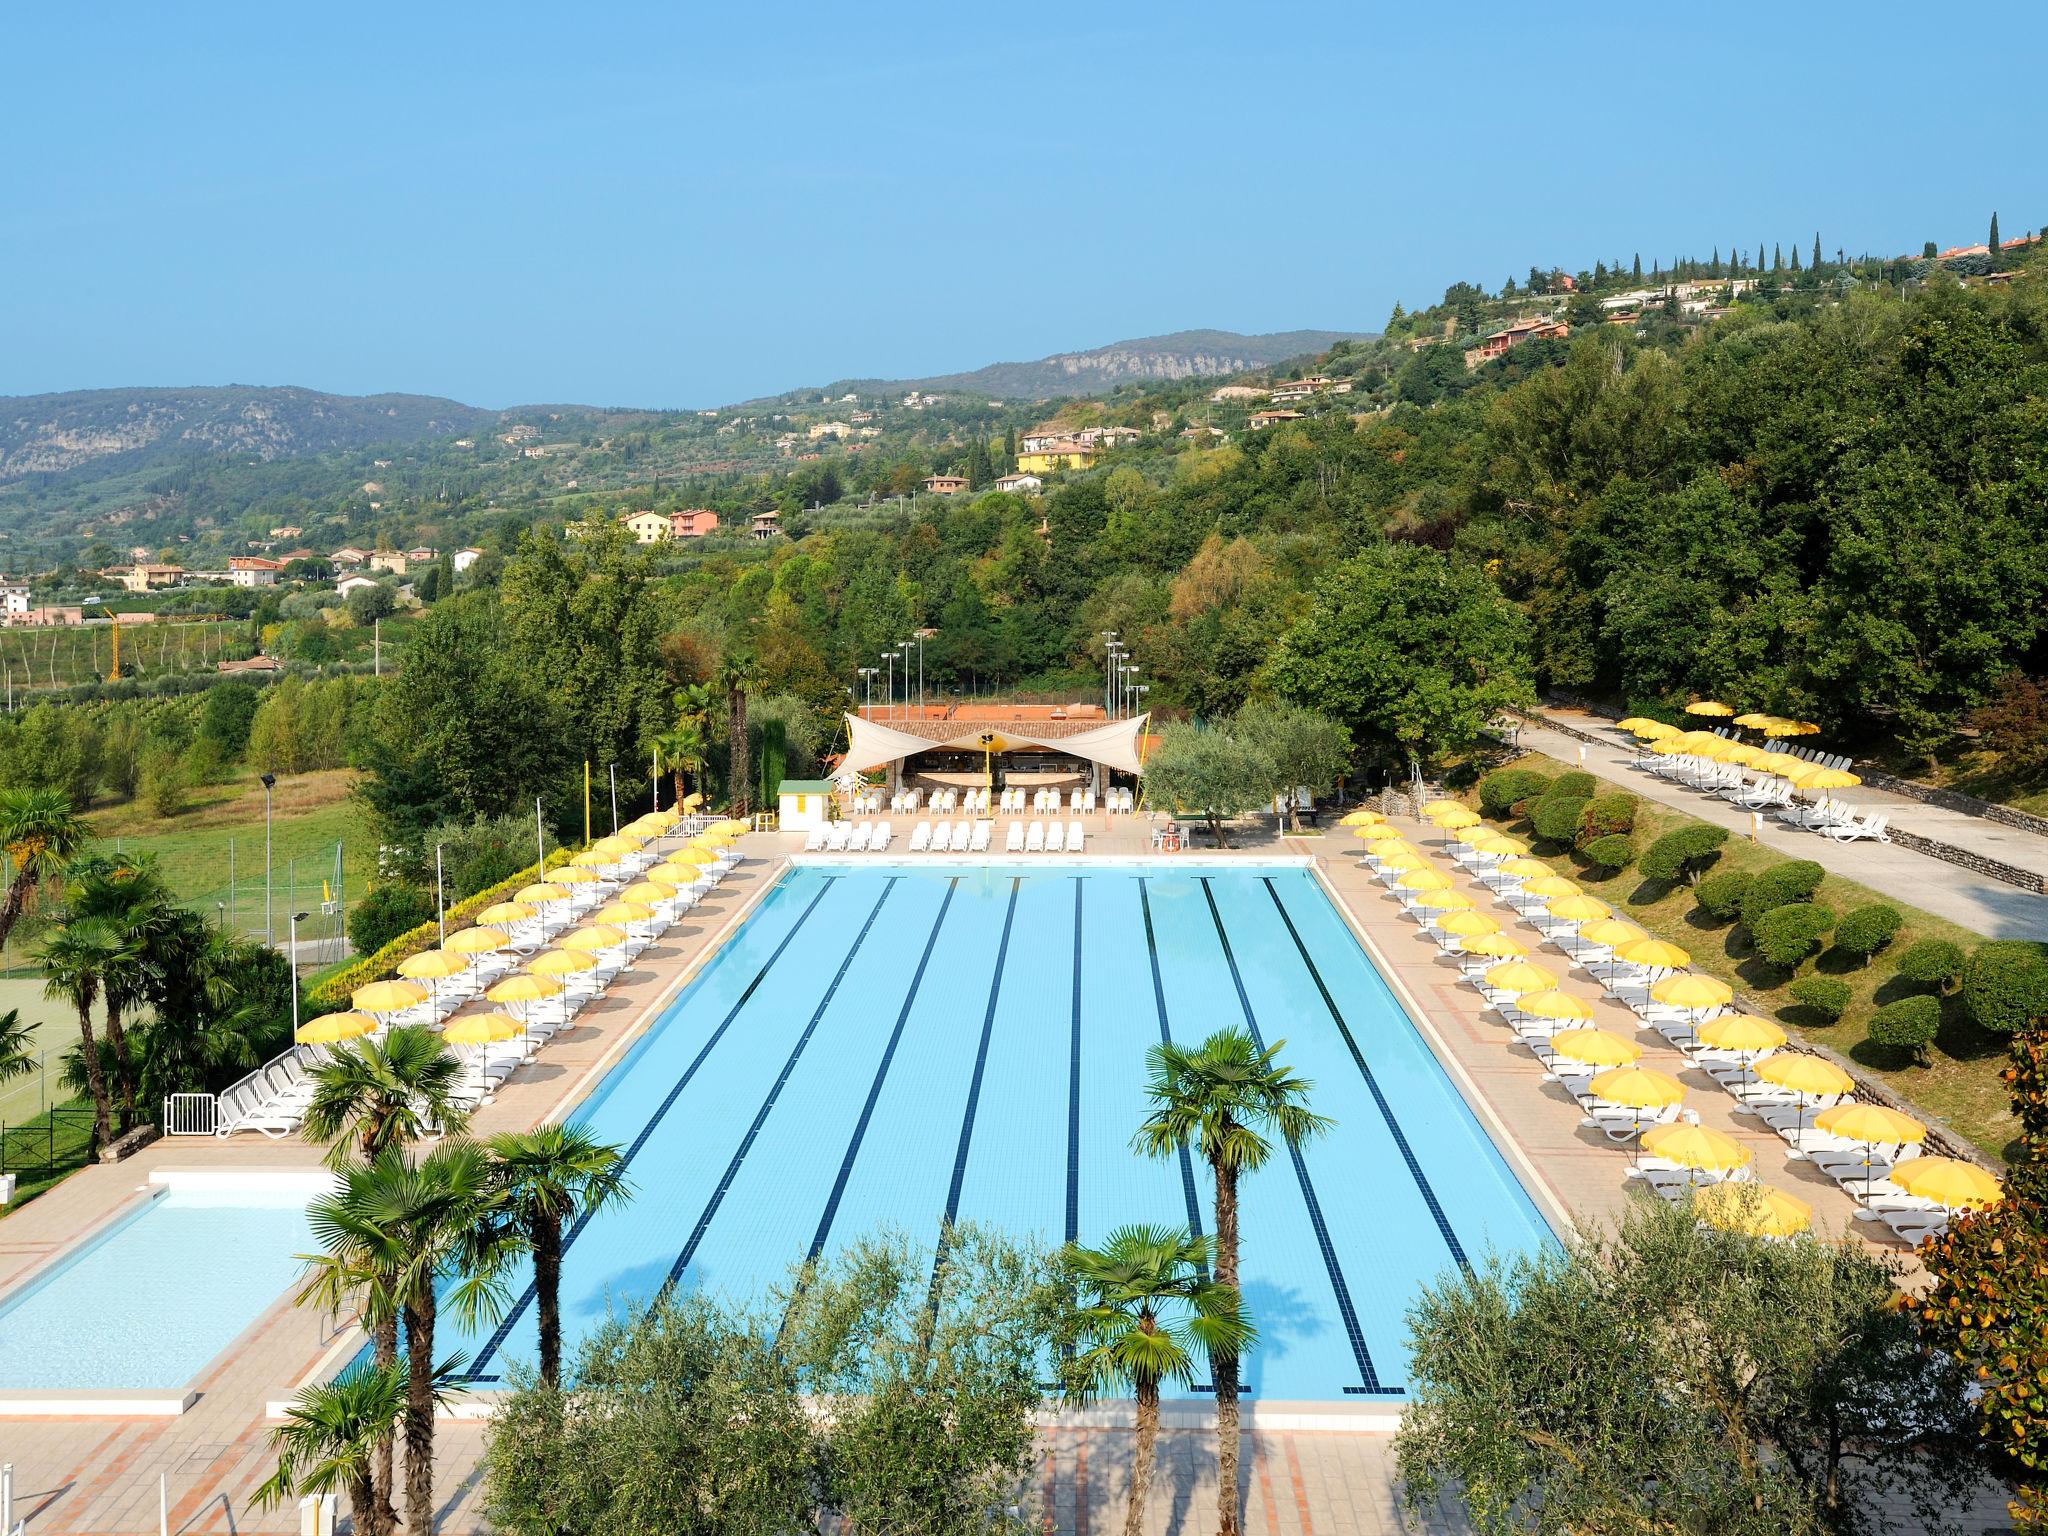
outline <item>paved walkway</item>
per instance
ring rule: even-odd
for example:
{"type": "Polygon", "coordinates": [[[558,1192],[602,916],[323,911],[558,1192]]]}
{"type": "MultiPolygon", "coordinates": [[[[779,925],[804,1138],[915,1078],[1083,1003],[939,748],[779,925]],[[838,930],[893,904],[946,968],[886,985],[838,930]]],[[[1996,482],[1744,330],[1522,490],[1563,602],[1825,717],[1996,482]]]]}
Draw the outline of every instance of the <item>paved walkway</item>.
{"type": "MultiPolygon", "coordinates": [[[[1779,852],[1817,862],[1834,873],[1989,937],[2048,939],[2048,898],[1905,847],[1872,842],[1840,843],[1765,816],[1759,841],[1779,852]]],[[[1599,717],[1549,708],[1541,714],[1612,742],[1598,746],[1538,725],[1522,724],[1517,744],[1574,767],[1582,762],[1587,770],[1645,797],[1746,835],[1751,831],[1751,813],[1725,800],[1631,767],[1636,755],[1631,745],[1599,717]]],[[[1894,825],[1990,858],[2048,875],[2048,838],[1880,790],[1859,788],[1843,796],[1865,811],[1890,814],[1894,825]]]]}

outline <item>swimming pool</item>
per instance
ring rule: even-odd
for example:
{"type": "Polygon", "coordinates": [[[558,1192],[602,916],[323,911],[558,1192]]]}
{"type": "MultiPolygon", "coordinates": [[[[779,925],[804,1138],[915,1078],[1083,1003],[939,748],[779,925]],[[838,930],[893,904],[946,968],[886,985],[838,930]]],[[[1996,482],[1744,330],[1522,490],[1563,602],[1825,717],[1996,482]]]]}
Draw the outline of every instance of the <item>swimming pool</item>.
{"type": "MultiPolygon", "coordinates": [[[[1319,886],[1304,868],[1227,868],[797,866],[579,1109],[578,1118],[625,1149],[636,1197],[574,1229],[563,1267],[563,1326],[568,1349],[611,1308],[646,1302],[667,1282],[756,1297],[808,1254],[825,1254],[884,1223],[936,1238],[942,1219],[976,1221],[1055,1244],[1138,1219],[1207,1227],[1212,1187],[1201,1164],[1134,1154],[1129,1140],[1146,1111],[1144,1053],[1164,1037],[1191,1044],[1222,1025],[1248,1025],[1314,1084],[1313,1108],[1336,1121],[1332,1132],[1245,1181],[1242,1282],[1263,1338],[1246,1371],[1249,1392],[1274,1400],[1392,1399],[1405,1393],[1404,1313],[1418,1287],[1451,1264],[1543,1243],[1548,1228],[1319,886]]],[[[444,1318],[445,1347],[466,1349],[479,1384],[501,1381],[508,1358],[535,1354],[533,1306],[527,1292],[498,1326],[461,1339],[444,1318]]]]}
{"type": "Polygon", "coordinates": [[[321,1177],[288,1175],[172,1183],[0,1302],[0,1389],[175,1389],[186,1385],[289,1286],[304,1268],[298,1256],[313,1247],[305,1209],[321,1177]]]}

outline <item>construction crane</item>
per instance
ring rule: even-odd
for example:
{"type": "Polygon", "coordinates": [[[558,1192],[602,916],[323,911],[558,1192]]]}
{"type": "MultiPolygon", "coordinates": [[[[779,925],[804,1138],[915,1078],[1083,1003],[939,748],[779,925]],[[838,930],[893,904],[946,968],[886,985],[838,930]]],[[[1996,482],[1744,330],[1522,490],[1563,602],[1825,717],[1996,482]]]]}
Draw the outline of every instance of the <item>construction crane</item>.
{"type": "Polygon", "coordinates": [[[117,615],[106,604],[101,604],[102,611],[111,622],[112,648],[111,667],[106,681],[112,682],[117,681],[121,678],[120,650],[120,627],[117,615]]]}

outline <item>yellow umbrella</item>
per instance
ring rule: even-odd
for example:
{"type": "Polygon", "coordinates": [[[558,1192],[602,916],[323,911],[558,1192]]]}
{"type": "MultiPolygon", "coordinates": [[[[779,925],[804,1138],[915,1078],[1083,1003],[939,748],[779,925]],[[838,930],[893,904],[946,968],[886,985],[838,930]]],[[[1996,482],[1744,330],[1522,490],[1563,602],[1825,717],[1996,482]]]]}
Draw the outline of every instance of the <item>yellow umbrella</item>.
{"type": "Polygon", "coordinates": [[[1798,722],[1780,717],[1771,717],[1759,727],[1763,734],[1772,739],[1806,734],[1798,722]]]}
{"type": "Polygon", "coordinates": [[[1412,900],[1411,905],[1422,910],[1444,912],[1471,910],[1474,906],[1473,898],[1459,890],[1424,890],[1412,900]]]}
{"type": "Polygon", "coordinates": [[[523,1024],[502,1013],[491,1013],[451,1021],[442,1032],[443,1041],[450,1044],[480,1044],[484,1045],[483,1070],[487,1076],[489,1068],[489,1047],[492,1042],[523,1037],[527,1032],[523,1024]]]}
{"type": "Polygon", "coordinates": [[[536,908],[529,904],[518,902],[501,902],[486,907],[475,916],[478,923],[489,925],[504,925],[529,920],[537,916],[536,908]]]}
{"type": "Polygon", "coordinates": [[[513,899],[514,903],[537,906],[568,900],[571,893],[564,887],[551,883],[529,884],[518,891],[513,899]]]}
{"type": "Polygon", "coordinates": [[[1866,1198],[1874,1185],[1875,1175],[1870,1156],[1878,1144],[1917,1143],[1925,1138],[1927,1127],[1912,1117],[1876,1104],[1851,1102],[1823,1110],[1815,1118],[1816,1127],[1830,1134],[1863,1144],[1865,1150],[1866,1198]]]}
{"type": "Polygon", "coordinates": [[[1737,741],[1728,741],[1718,755],[1719,760],[1746,766],[1754,764],[1763,754],[1762,750],[1749,744],[1737,741]]]}
{"type": "Polygon", "coordinates": [[[1643,930],[1632,922],[1616,917],[1608,917],[1589,923],[1580,930],[1580,938],[1584,941],[1613,947],[1629,943],[1645,936],[1643,930]]]}
{"type": "Polygon", "coordinates": [[[1758,1064],[1754,1073],[1759,1079],[1801,1095],[1817,1097],[1851,1092],[1855,1081],[1846,1071],[1819,1056],[1799,1052],[1778,1054],[1758,1064]]]}
{"type": "Polygon", "coordinates": [[[1679,729],[1667,723],[1651,720],[1632,728],[1633,733],[1641,739],[1654,742],[1670,738],[1680,734],[1679,729]]]}
{"type": "Polygon", "coordinates": [[[1590,922],[1608,916],[1612,909],[1603,901],[1587,894],[1574,894],[1555,899],[1547,903],[1546,910],[1553,916],[1565,922],[1576,923],[1590,922]]]}
{"type": "Polygon", "coordinates": [[[1378,856],[1382,868],[1398,872],[1416,872],[1431,868],[1428,859],[1417,851],[1406,848],[1378,856]]]}
{"type": "Polygon", "coordinates": [[[532,1003],[561,994],[562,984],[551,976],[523,972],[505,978],[494,985],[487,991],[486,996],[490,1001],[500,1003],[532,1003]]]}
{"type": "Polygon", "coordinates": [[[601,852],[593,848],[584,850],[572,856],[569,862],[571,867],[593,870],[610,867],[617,863],[618,859],[609,853],[601,852]]]}
{"type": "Polygon", "coordinates": [[[1686,712],[1691,715],[1709,717],[1731,717],[1735,712],[1731,706],[1712,700],[1700,700],[1686,705],[1686,712]]]}
{"type": "Polygon", "coordinates": [[[1678,732],[1655,740],[1650,745],[1649,750],[1660,755],[1683,755],[1692,754],[1695,750],[1678,732]]]}
{"type": "Polygon", "coordinates": [[[1588,1084],[1588,1091],[1599,1100],[1637,1109],[1651,1109],[1664,1107],[1682,1102],[1686,1091],[1682,1083],[1662,1072],[1638,1066],[1614,1068],[1595,1077],[1588,1084]]]}
{"type": "Polygon", "coordinates": [[[1665,977],[1653,985],[1649,992],[1653,1001],[1694,1012],[1725,1005],[1732,1000],[1732,989],[1717,979],[1691,972],[1665,977]]]}
{"type": "Polygon", "coordinates": [[[1902,1163],[1891,1173],[1892,1182],[1910,1194],[1932,1200],[1952,1210],[1962,1208],[1981,1209],[1996,1205],[2004,1199],[2004,1189],[2000,1181],[1976,1165],[1948,1157],[1925,1156],[1902,1163]]]}
{"type": "Polygon", "coordinates": [[[1500,922],[1488,914],[1470,910],[1451,911],[1435,925],[1441,932],[1458,937],[1475,937],[1500,931],[1500,922]]]}
{"type": "Polygon", "coordinates": [[[1452,878],[1440,870],[1425,867],[1407,870],[1396,883],[1398,888],[1410,891],[1444,890],[1453,885],[1452,878]]]}
{"type": "Polygon", "coordinates": [[[371,983],[355,990],[351,998],[353,1007],[360,1011],[373,1014],[386,1014],[400,1012],[426,999],[428,991],[416,982],[408,980],[385,980],[371,983]]]}
{"type": "Polygon", "coordinates": [[[1766,752],[1752,762],[1749,767],[1785,777],[1804,771],[1811,766],[1804,760],[1784,753],[1766,752]]]}
{"type": "Polygon", "coordinates": [[[1425,803],[1420,809],[1422,815],[1431,818],[1448,811],[1467,809],[1462,802],[1447,798],[1440,798],[1425,803]]]}
{"type": "Polygon", "coordinates": [[[1810,765],[1805,772],[1788,775],[1797,788],[1811,790],[1825,790],[1857,786],[1863,782],[1858,774],[1843,770],[1817,765],[1810,765]]]}
{"type": "Polygon", "coordinates": [[[1702,1221],[1720,1229],[1752,1236],[1787,1237],[1810,1228],[1813,1209],[1809,1203],[1778,1189],[1746,1181],[1726,1181],[1697,1189],[1692,1196],[1692,1212],[1702,1221]]]}
{"type": "Polygon", "coordinates": [[[1593,1007],[1583,999],[1554,989],[1531,993],[1518,997],[1514,1005],[1517,1011],[1534,1017],[1556,1021],[1584,1021],[1594,1018],[1593,1007]]]}
{"type": "Polygon", "coordinates": [[[1769,722],[1776,717],[1764,712],[1749,712],[1733,717],[1732,723],[1738,726],[1753,728],[1758,728],[1769,722]]]}
{"type": "Polygon", "coordinates": [[[1515,856],[1526,855],[1531,845],[1523,839],[1496,831],[1489,836],[1475,842],[1473,846],[1480,851],[1505,856],[1515,856]]]}
{"type": "Polygon", "coordinates": [[[1729,1014],[1707,1021],[1697,1031],[1699,1041],[1709,1048],[1743,1054],[1775,1051],[1786,1043],[1787,1037],[1783,1029],[1769,1021],[1745,1014],[1729,1014]]]}
{"type": "Polygon", "coordinates": [[[597,963],[586,951],[555,949],[538,956],[527,968],[528,974],[558,977],[587,972],[596,968],[597,963]]]}
{"type": "Polygon", "coordinates": [[[703,805],[703,797],[701,793],[693,791],[685,796],[682,803],[685,810],[693,810],[703,805]]]}
{"type": "Polygon", "coordinates": [[[1469,846],[1474,846],[1497,835],[1497,830],[1475,819],[1472,823],[1455,827],[1452,834],[1456,840],[1469,846]]]}
{"type": "Polygon", "coordinates": [[[1383,824],[1387,818],[1381,813],[1367,809],[1358,809],[1344,815],[1339,824],[1356,827],[1383,824]]]}
{"type": "Polygon", "coordinates": [[[591,869],[570,864],[559,867],[549,874],[549,881],[559,886],[572,886],[595,882],[598,878],[591,869]]]}
{"type": "Polygon", "coordinates": [[[1522,887],[1524,894],[1546,898],[1556,898],[1580,893],[1581,888],[1576,882],[1551,872],[1525,881],[1522,887]]]}
{"type": "Polygon", "coordinates": [[[637,902],[613,901],[600,908],[592,915],[595,922],[602,924],[630,923],[651,921],[655,915],[651,908],[637,902]]]}
{"type": "Polygon", "coordinates": [[[1495,989],[1519,995],[1543,993],[1554,990],[1557,980],[1556,975],[1541,965],[1523,960],[1512,960],[1490,967],[1485,973],[1485,981],[1495,989]]]}
{"type": "Polygon", "coordinates": [[[474,962],[464,956],[444,949],[427,951],[409,957],[397,968],[401,977],[417,980],[435,981],[466,974],[474,962]]]}
{"type": "Polygon", "coordinates": [[[1550,1046],[1554,1054],[1569,1060],[1595,1066],[1610,1067],[1632,1064],[1641,1058],[1641,1047],[1631,1041],[1595,1028],[1570,1028],[1559,1031],[1551,1037],[1550,1046]]]}
{"type": "Polygon", "coordinates": [[[451,934],[443,947],[453,953],[473,955],[492,952],[506,946],[508,939],[502,929],[489,925],[479,925],[451,934]]]}
{"type": "Polygon", "coordinates": [[[1652,1127],[1641,1136],[1642,1149],[1653,1155],[1689,1168],[1714,1171],[1732,1171],[1747,1165],[1754,1159],[1751,1150],[1730,1136],[1709,1127],[1676,1123],[1652,1127]]]}
{"type": "Polygon", "coordinates": [[[1616,728],[1633,733],[1640,733],[1644,728],[1657,726],[1661,723],[1645,717],[1637,716],[1620,719],[1616,724],[1616,728]]]}
{"type": "Polygon", "coordinates": [[[1697,753],[1710,752],[1725,742],[1726,738],[1720,737],[1709,731],[1693,730],[1671,739],[1685,744],[1687,750],[1697,753]]]}
{"type": "Polygon", "coordinates": [[[673,899],[677,890],[677,886],[653,879],[643,879],[621,890],[618,899],[637,903],[650,904],[673,899]]]}
{"type": "Polygon", "coordinates": [[[1496,931],[1465,939],[1461,946],[1467,953],[1505,958],[1522,957],[1530,953],[1527,944],[1503,932],[1496,931]]]}
{"type": "Polygon", "coordinates": [[[637,851],[645,839],[621,833],[597,839],[590,846],[590,851],[612,854],[627,854],[637,851]]]}
{"type": "Polygon", "coordinates": [[[1437,827],[1449,831],[1477,824],[1480,819],[1476,813],[1464,806],[1454,806],[1453,808],[1436,814],[1430,818],[1437,827]]]}
{"type": "Polygon", "coordinates": [[[1500,873],[1527,879],[1549,877],[1553,873],[1549,865],[1525,855],[1507,858],[1498,867],[1500,873]]]}
{"type": "Polygon", "coordinates": [[[562,949],[579,952],[596,952],[625,945],[628,936],[622,929],[606,924],[593,924],[575,930],[557,941],[562,949]]]}
{"type": "Polygon", "coordinates": [[[334,1043],[363,1036],[374,1032],[378,1026],[375,1019],[362,1012],[345,1011],[321,1015],[301,1025],[295,1033],[295,1041],[306,1044],[334,1043]]]}
{"type": "Polygon", "coordinates": [[[1674,944],[1658,939],[1642,936],[1615,946],[1614,952],[1615,958],[1629,964],[1658,969],[1677,970],[1688,966],[1691,961],[1689,952],[1674,944]]]}

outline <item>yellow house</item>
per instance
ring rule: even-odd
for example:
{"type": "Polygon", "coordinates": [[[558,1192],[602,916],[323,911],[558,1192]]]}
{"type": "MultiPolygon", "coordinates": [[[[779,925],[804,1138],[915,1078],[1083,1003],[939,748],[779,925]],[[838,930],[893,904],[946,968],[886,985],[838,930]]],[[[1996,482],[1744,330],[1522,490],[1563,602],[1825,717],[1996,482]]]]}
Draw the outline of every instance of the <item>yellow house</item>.
{"type": "Polygon", "coordinates": [[[1092,467],[1095,459],[1095,451],[1092,447],[1071,441],[1062,441],[1043,445],[1037,449],[1018,452],[1016,469],[1021,473],[1048,473],[1063,469],[1086,469],[1092,467]]]}
{"type": "Polygon", "coordinates": [[[638,542],[645,544],[665,541],[671,537],[671,520],[667,513],[648,510],[633,513],[622,518],[621,522],[634,534],[638,542]]]}

